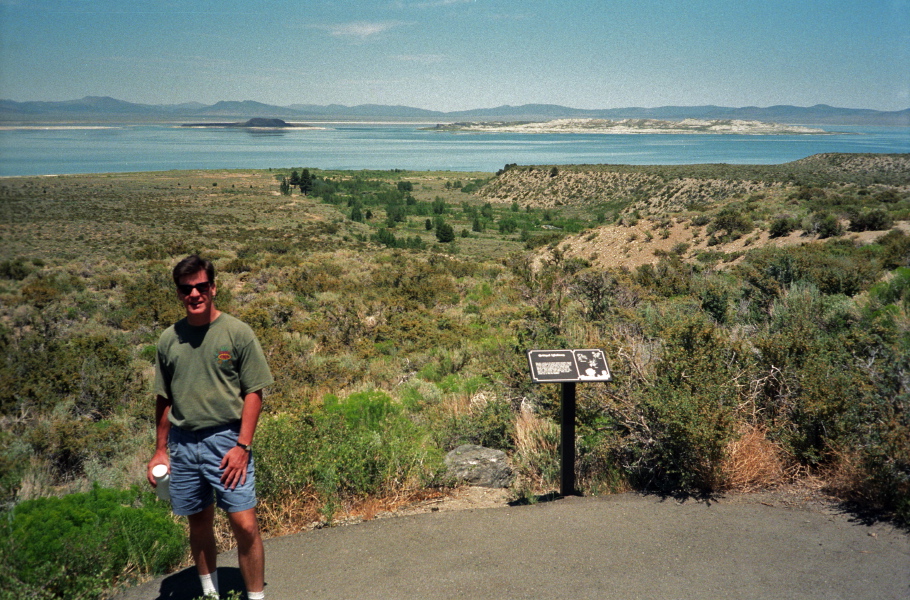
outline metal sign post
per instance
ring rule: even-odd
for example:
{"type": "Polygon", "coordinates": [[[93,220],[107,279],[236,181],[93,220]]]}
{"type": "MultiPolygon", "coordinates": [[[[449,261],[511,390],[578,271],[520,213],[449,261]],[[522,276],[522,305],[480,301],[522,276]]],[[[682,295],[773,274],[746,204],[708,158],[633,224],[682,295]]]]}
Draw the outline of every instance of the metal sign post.
{"type": "Polygon", "coordinates": [[[611,376],[606,360],[606,353],[600,349],[583,349],[581,350],[531,350],[527,352],[532,381],[536,383],[562,383],[560,438],[560,494],[564,496],[575,495],[575,472],[576,382],[611,381],[611,376]]]}

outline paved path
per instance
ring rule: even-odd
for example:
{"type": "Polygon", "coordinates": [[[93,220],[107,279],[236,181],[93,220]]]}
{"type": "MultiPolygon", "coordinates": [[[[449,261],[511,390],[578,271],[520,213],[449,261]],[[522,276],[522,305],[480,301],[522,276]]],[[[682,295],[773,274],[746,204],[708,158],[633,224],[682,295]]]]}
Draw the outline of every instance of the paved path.
{"type": "MultiPolygon", "coordinates": [[[[675,501],[631,494],[596,498],[569,498],[528,506],[432,513],[375,520],[355,525],[321,529],[266,541],[268,600],[315,599],[361,600],[512,599],[680,600],[722,599],[727,600],[910,600],[910,536],[885,524],[865,525],[837,511],[776,508],[759,503],[675,501]]],[[[115,600],[190,600],[201,591],[193,568],[123,592],[115,600]]],[[[220,556],[222,592],[240,583],[234,552],[220,556]]]]}

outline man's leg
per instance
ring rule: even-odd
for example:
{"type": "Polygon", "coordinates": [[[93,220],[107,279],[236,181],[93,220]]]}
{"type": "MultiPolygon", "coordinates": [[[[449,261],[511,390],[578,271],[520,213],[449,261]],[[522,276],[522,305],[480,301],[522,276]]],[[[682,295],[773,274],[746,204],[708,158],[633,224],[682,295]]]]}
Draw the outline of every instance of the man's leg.
{"type": "Polygon", "coordinates": [[[262,592],[264,588],[264,548],[258,524],[255,508],[233,513],[228,513],[229,520],[238,546],[238,562],[247,592],[262,592]]]}
{"type": "Polygon", "coordinates": [[[211,574],[215,572],[217,565],[217,547],[214,532],[214,524],[215,506],[212,504],[196,514],[188,516],[189,528],[189,536],[191,553],[200,575],[211,574]]]}

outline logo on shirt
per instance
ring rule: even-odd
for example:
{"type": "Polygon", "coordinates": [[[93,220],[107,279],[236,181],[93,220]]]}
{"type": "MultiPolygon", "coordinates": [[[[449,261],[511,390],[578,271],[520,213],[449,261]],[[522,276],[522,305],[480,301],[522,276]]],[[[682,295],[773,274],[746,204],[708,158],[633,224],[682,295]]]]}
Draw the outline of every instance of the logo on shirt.
{"type": "Polygon", "coordinates": [[[218,361],[223,364],[232,361],[231,353],[229,348],[223,348],[218,350],[217,357],[218,361]]]}

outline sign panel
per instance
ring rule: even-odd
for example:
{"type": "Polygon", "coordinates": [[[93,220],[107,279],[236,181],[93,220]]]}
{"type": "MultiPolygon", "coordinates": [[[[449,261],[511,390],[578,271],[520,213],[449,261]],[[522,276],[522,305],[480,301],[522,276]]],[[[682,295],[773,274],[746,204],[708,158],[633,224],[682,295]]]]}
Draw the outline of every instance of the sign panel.
{"type": "Polygon", "coordinates": [[[527,352],[532,380],[537,383],[580,382],[587,381],[610,381],[611,375],[607,364],[605,351],[599,349],[576,349],[572,350],[531,350],[527,352]]]}

